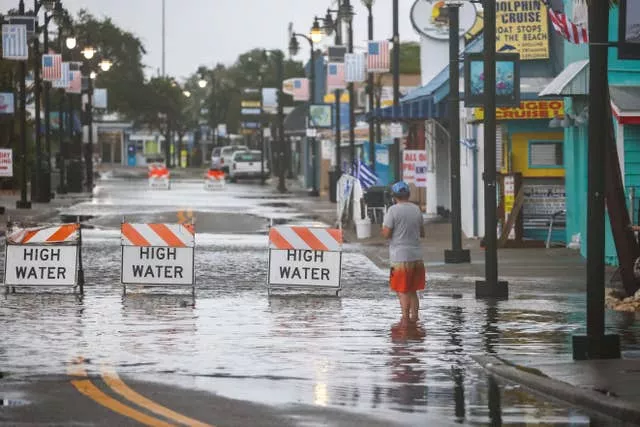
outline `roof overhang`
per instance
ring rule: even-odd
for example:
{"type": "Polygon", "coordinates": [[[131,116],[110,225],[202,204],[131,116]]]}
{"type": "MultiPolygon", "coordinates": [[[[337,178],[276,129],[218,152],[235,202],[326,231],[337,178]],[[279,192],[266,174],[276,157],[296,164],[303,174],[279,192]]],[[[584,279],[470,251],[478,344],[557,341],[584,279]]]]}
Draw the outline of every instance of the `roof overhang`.
{"type": "Polygon", "coordinates": [[[621,124],[627,124],[640,125],[640,86],[610,86],[610,90],[611,106],[613,114],[618,122],[621,124]]]}
{"type": "Polygon", "coordinates": [[[588,95],[589,89],[589,60],[579,60],[570,64],[538,94],[540,97],[551,96],[564,96],[568,97],[575,96],[583,96],[588,95]]]}

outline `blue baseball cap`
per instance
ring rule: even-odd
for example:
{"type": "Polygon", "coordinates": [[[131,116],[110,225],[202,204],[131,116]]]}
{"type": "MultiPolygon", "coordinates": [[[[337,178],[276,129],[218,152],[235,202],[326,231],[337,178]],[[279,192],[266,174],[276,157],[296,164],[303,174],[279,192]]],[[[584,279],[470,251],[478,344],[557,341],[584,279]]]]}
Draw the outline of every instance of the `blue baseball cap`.
{"type": "Polygon", "coordinates": [[[392,187],[392,191],[393,195],[397,195],[402,196],[411,194],[410,193],[410,189],[408,185],[408,184],[403,181],[400,181],[395,183],[392,187]]]}

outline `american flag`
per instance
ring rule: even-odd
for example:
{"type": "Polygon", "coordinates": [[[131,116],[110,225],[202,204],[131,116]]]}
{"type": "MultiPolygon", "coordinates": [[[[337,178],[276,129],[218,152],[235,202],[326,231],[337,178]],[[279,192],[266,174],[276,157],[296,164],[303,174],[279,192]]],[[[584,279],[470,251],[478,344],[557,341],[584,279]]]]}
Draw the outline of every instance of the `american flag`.
{"type": "Polygon", "coordinates": [[[62,79],[62,55],[58,54],[43,54],[42,57],[42,78],[47,81],[54,81],[62,79]]]}
{"type": "Polygon", "coordinates": [[[82,76],[80,71],[69,71],[69,85],[67,89],[67,93],[78,94],[82,94],[82,76]]]}
{"type": "Polygon", "coordinates": [[[3,58],[10,60],[28,60],[29,55],[27,37],[27,27],[23,24],[2,24],[2,42],[3,58]]]}
{"type": "Polygon", "coordinates": [[[346,87],[345,80],[344,63],[328,63],[327,68],[327,91],[331,92],[337,89],[345,89],[346,87]]]}
{"type": "Polygon", "coordinates": [[[376,73],[384,73],[390,71],[390,54],[389,41],[385,40],[381,41],[369,41],[368,43],[367,68],[369,72],[376,73]]]}
{"type": "Polygon", "coordinates": [[[354,166],[354,171],[353,175],[360,183],[361,187],[365,190],[374,185],[378,183],[378,176],[372,171],[370,167],[358,159],[354,166]]]}
{"type": "Polygon", "coordinates": [[[347,53],[345,56],[345,82],[363,82],[366,78],[365,61],[365,57],[364,53],[347,53]]]}
{"type": "Polygon", "coordinates": [[[306,101],[310,99],[310,92],[309,79],[305,78],[296,78],[293,82],[293,86],[292,93],[294,101],[306,101]]]}
{"type": "Polygon", "coordinates": [[[547,0],[542,0],[548,10],[549,18],[556,32],[557,32],[570,42],[576,44],[581,44],[588,43],[589,41],[587,28],[577,25],[568,19],[564,13],[554,11],[547,0]]]}
{"type": "Polygon", "coordinates": [[[68,88],[70,81],[70,76],[69,63],[64,61],[61,65],[61,78],[52,82],[52,88],[60,88],[64,89],[68,88]]]}

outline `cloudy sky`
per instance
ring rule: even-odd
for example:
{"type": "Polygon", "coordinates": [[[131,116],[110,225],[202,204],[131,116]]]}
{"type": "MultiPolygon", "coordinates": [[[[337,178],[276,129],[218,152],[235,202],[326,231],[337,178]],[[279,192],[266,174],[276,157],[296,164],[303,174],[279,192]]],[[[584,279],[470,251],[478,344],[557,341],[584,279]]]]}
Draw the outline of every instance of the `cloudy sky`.
{"type": "MultiPolygon", "coordinates": [[[[166,0],[166,20],[167,32],[166,65],[167,73],[177,77],[185,77],[193,72],[200,64],[210,66],[218,62],[232,63],[239,54],[255,47],[287,49],[287,24],[292,21],[297,32],[308,32],[314,15],[323,16],[332,0],[166,0]]],[[[63,0],[63,5],[74,13],[84,7],[97,16],[109,16],[118,25],[137,34],[142,40],[148,52],[145,62],[149,75],[155,74],[161,66],[162,48],[161,30],[162,26],[161,0],[63,0]]],[[[390,38],[392,31],[392,0],[377,0],[374,6],[376,37],[390,38]]],[[[367,25],[366,10],[359,0],[351,0],[357,14],[354,20],[354,44],[363,46],[367,36],[367,25]]],[[[417,40],[418,36],[411,25],[409,15],[413,0],[400,0],[400,40],[417,40]]],[[[17,6],[18,0],[0,0],[0,12],[5,12],[9,9],[17,6]]],[[[305,48],[299,56],[299,60],[309,56],[305,48]]]]}

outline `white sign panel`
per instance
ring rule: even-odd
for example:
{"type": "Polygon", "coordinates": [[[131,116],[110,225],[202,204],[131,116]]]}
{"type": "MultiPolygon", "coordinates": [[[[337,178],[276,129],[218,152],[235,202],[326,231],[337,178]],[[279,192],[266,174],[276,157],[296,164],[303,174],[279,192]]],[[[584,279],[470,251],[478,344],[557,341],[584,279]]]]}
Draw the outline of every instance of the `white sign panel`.
{"type": "Polygon", "coordinates": [[[0,149],[0,177],[13,177],[13,164],[12,149],[0,149]]]}
{"type": "Polygon", "coordinates": [[[302,286],[328,288],[340,288],[341,260],[341,252],[331,252],[307,250],[280,250],[272,249],[270,252],[269,275],[269,281],[270,285],[290,286],[302,286]]]}
{"type": "Polygon", "coordinates": [[[403,150],[403,171],[402,176],[404,181],[409,184],[418,184],[417,178],[419,178],[420,184],[420,186],[426,186],[427,156],[425,150],[403,150]],[[419,177],[417,175],[417,168],[419,168],[419,177]]]}
{"type": "Polygon", "coordinates": [[[403,129],[402,124],[398,123],[392,123],[390,126],[390,134],[392,138],[402,138],[403,136],[403,129]]]}
{"type": "Polygon", "coordinates": [[[153,247],[122,246],[122,284],[131,284],[170,285],[194,285],[194,269],[193,248],[153,247]]]}
{"type": "Polygon", "coordinates": [[[14,93],[9,93],[4,92],[0,94],[0,114],[14,114],[14,93]]]}
{"type": "Polygon", "coordinates": [[[72,286],[76,285],[78,246],[61,246],[7,245],[5,267],[5,285],[21,286],[72,286]]]}

